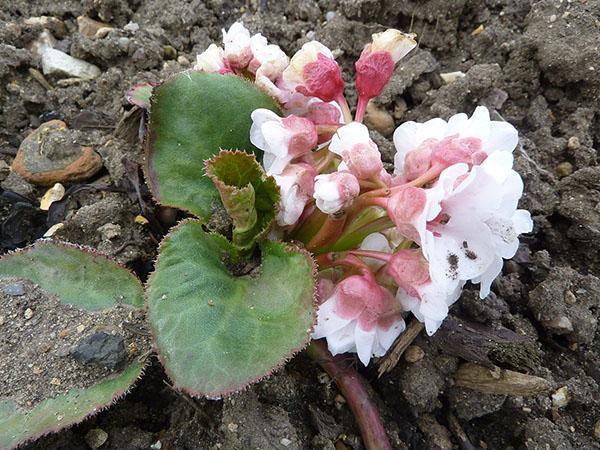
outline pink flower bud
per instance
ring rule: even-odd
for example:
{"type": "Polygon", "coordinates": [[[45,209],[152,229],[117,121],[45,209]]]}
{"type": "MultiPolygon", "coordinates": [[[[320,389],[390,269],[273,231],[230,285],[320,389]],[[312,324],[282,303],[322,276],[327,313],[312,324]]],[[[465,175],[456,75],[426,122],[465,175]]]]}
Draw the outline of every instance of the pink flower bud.
{"type": "Polygon", "coordinates": [[[295,116],[280,117],[272,111],[265,109],[256,109],[251,116],[253,123],[250,130],[250,140],[255,146],[264,151],[263,164],[268,174],[280,174],[288,163],[294,159],[311,152],[317,145],[317,135],[315,126],[310,120],[295,116]]]}
{"type": "Polygon", "coordinates": [[[373,53],[368,46],[363,51],[359,59],[355,64],[356,74],[356,88],[359,96],[368,99],[376,97],[380,94],[385,86],[389,81],[394,69],[394,62],[389,52],[382,51],[373,53]]]}
{"type": "Polygon", "coordinates": [[[395,192],[390,198],[387,206],[388,214],[400,232],[408,238],[418,243],[420,243],[419,230],[425,226],[425,218],[422,217],[427,203],[427,196],[424,189],[413,187],[408,187],[395,192]]]}
{"type": "Polygon", "coordinates": [[[366,126],[357,122],[351,122],[351,123],[339,128],[333,136],[329,148],[332,152],[341,156],[343,161],[338,170],[347,170],[354,174],[358,179],[367,179],[379,176],[384,167],[376,144],[370,139],[368,129],[366,126]]]}
{"type": "Polygon", "coordinates": [[[410,295],[414,297],[418,296],[416,287],[429,281],[430,277],[428,264],[421,251],[417,249],[401,249],[392,255],[392,257],[386,267],[386,271],[394,280],[397,285],[405,290],[410,295]]]}
{"type": "Polygon", "coordinates": [[[225,56],[228,61],[230,66],[235,69],[242,69],[246,67],[252,58],[252,51],[250,46],[251,40],[249,31],[245,28],[243,24],[236,22],[230,27],[228,31],[222,30],[223,37],[224,51],[225,56]]]}
{"type": "Polygon", "coordinates": [[[364,113],[364,109],[369,99],[378,96],[389,81],[394,69],[396,63],[416,46],[413,34],[406,34],[394,29],[389,29],[384,32],[378,33],[372,35],[373,41],[364,48],[359,59],[355,64],[356,72],[356,87],[359,97],[356,116],[357,120],[361,120],[364,113]]]}
{"type": "Polygon", "coordinates": [[[319,175],[315,178],[314,195],[317,207],[323,212],[327,214],[333,214],[346,207],[360,192],[360,186],[358,181],[355,176],[347,172],[337,172],[329,174],[319,175]]]}
{"type": "Polygon", "coordinates": [[[482,149],[482,144],[481,140],[475,137],[471,137],[459,138],[457,134],[445,138],[438,142],[432,150],[431,157],[433,163],[441,165],[443,167],[448,167],[454,164],[461,163],[466,163],[472,165],[481,163],[488,155],[482,149]]]}
{"type": "Polygon", "coordinates": [[[316,101],[308,104],[308,110],[304,117],[308,118],[310,120],[316,125],[335,125],[339,124],[342,118],[342,114],[339,108],[334,104],[321,101],[316,101]]]}
{"type": "Polygon", "coordinates": [[[395,166],[400,170],[402,170],[404,182],[408,182],[414,180],[427,171],[431,165],[431,158],[432,152],[437,142],[435,139],[426,139],[415,149],[408,152],[405,156],[403,161],[395,161],[395,166]]]}
{"type": "Polygon", "coordinates": [[[280,226],[286,226],[295,224],[298,220],[307,204],[312,198],[314,190],[314,179],[317,171],[311,165],[303,163],[287,165],[280,175],[273,175],[278,186],[279,186],[281,196],[278,214],[276,218],[277,222],[280,226]]]}
{"type": "Polygon", "coordinates": [[[289,65],[283,72],[283,78],[286,82],[293,83],[297,91],[307,96],[317,97],[326,102],[337,100],[343,95],[344,83],[341,73],[340,67],[334,59],[330,50],[322,44],[316,41],[312,41],[303,45],[302,49],[297,52],[292,58],[289,65]]]}
{"type": "Polygon", "coordinates": [[[231,73],[232,71],[227,60],[225,59],[225,55],[223,49],[212,43],[205,51],[197,56],[197,61],[193,68],[196,70],[211,73],[231,73]]]}

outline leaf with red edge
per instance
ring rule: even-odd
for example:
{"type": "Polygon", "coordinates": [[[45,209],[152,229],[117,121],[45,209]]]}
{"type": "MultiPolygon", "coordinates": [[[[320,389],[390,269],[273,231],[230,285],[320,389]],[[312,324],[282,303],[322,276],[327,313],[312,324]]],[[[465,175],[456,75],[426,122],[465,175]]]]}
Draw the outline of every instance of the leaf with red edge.
{"type": "Polygon", "coordinates": [[[191,394],[212,397],[222,396],[238,391],[270,374],[307,345],[315,319],[314,296],[314,263],[307,252],[279,242],[263,241],[260,245],[262,264],[248,275],[235,277],[228,262],[237,249],[221,235],[206,233],[199,221],[187,221],[178,226],[162,243],[155,271],[148,280],[146,293],[148,313],[157,351],[167,373],[176,387],[191,394]]]}

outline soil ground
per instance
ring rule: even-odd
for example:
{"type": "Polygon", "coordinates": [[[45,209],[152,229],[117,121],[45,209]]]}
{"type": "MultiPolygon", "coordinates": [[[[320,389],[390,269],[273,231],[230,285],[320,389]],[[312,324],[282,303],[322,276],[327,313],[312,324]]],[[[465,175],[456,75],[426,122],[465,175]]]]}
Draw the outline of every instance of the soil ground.
{"type": "MultiPolygon", "coordinates": [[[[526,182],[522,207],[531,210],[536,226],[494,285],[492,294],[482,302],[468,289],[452,312],[453,319],[432,339],[421,334],[394,370],[378,379],[375,368],[361,369],[376,391],[394,447],[417,449],[484,448],[493,449],[600,449],[600,335],[597,330],[600,299],[600,173],[597,151],[600,140],[600,0],[326,0],[254,1],[212,0],[0,0],[0,212],[2,252],[23,246],[40,237],[52,224],[65,223],[54,237],[94,247],[131,267],[143,280],[148,275],[161,236],[181,215],[152,205],[137,167],[142,157],[133,120],[122,120],[130,110],[123,93],[137,81],[158,81],[189,67],[196,54],[220,38],[220,29],[241,18],[253,32],[261,32],[291,54],[309,39],[318,39],[335,51],[348,76],[348,96],[352,99],[352,65],[372,33],[391,27],[418,33],[419,49],[401,63],[368,120],[380,131],[375,138],[388,161],[392,150],[390,123],[450,116],[484,104],[521,131],[515,166],[526,182]],[[21,142],[37,126],[55,118],[78,130],[102,158],[103,168],[84,184],[67,185],[67,198],[48,212],[37,209],[45,189],[30,184],[8,169],[21,142]],[[543,393],[484,392],[458,385],[457,378],[469,361],[544,378],[552,389],[543,393]],[[55,38],[57,48],[101,68],[101,75],[91,81],[39,78],[41,67],[31,46],[45,26],[55,38]],[[84,15],[114,27],[102,37],[87,37],[78,31],[77,17],[84,15]],[[146,224],[134,220],[140,213],[151,221],[146,224]]],[[[273,377],[225,401],[193,400],[174,391],[156,361],[133,391],[111,408],[77,426],[29,445],[30,449],[88,449],[102,429],[107,435],[105,449],[306,449],[361,449],[362,445],[353,418],[333,382],[302,355],[273,377]]]]}

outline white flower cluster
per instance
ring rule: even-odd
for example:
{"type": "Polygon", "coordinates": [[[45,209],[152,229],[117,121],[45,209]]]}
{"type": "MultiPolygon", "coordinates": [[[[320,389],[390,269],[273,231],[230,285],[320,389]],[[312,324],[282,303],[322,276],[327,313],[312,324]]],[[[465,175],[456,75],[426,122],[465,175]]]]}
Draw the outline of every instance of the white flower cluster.
{"type": "Polygon", "coordinates": [[[394,133],[395,154],[393,176],[384,169],[380,153],[362,122],[367,101],[380,93],[390,78],[396,63],[417,45],[412,36],[393,29],[374,35],[356,63],[356,87],[358,99],[354,118],[345,99],[343,77],[331,51],[319,42],[308,42],[291,58],[259,34],[252,35],[238,22],[227,31],[223,30],[223,48],[213,44],[197,58],[196,70],[254,77],[256,84],[280,102],[284,117],[262,108],[252,112],[251,142],[264,152],[263,166],[280,187],[281,197],[277,219],[281,234],[306,241],[308,249],[319,255],[319,298],[321,302],[314,338],[326,338],[331,353],[356,352],[366,366],[372,356],[383,356],[404,328],[404,316],[410,311],[432,335],[439,327],[467,281],[480,284],[480,297],[488,296],[491,284],[501,271],[504,259],[513,257],[519,247],[518,235],[533,230],[529,212],[516,208],[524,187],[520,176],[512,169],[512,152],[519,142],[516,129],[504,121],[492,121],[486,107],[477,107],[471,117],[458,113],[447,121],[437,118],[423,123],[405,122],[394,133]],[[348,247],[338,248],[341,242],[356,242],[348,247]],[[328,249],[338,249],[334,258],[328,249]],[[368,235],[360,230],[377,231],[368,235]]]}

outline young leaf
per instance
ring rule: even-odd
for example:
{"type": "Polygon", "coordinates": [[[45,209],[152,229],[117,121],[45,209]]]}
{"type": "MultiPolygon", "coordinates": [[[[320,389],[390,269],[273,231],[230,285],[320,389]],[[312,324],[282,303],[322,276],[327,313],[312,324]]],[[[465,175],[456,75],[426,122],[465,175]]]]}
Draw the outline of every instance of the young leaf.
{"type": "Polygon", "coordinates": [[[249,82],[237,76],[188,71],[174,77],[153,90],[147,147],[147,162],[146,173],[149,186],[154,196],[161,204],[187,210],[205,221],[209,218],[214,203],[218,203],[219,197],[217,190],[210,180],[202,175],[205,160],[217,154],[221,149],[259,151],[250,143],[249,132],[252,121],[250,115],[256,108],[266,108],[277,111],[275,101],[249,82]]]}
{"type": "Polygon", "coordinates": [[[272,177],[267,177],[264,171],[254,156],[243,152],[220,151],[219,155],[206,162],[206,172],[215,185],[221,197],[223,203],[234,224],[233,237],[233,244],[241,249],[251,249],[256,241],[268,232],[274,219],[279,196],[277,185],[272,177]]]}
{"type": "MultiPolygon", "coordinates": [[[[76,310],[86,314],[98,314],[121,304],[127,310],[135,310],[143,307],[143,292],[141,284],[130,272],[105,257],[69,245],[40,240],[32,247],[4,256],[0,260],[0,278],[5,284],[16,278],[24,283],[34,283],[49,295],[56,296],[58,303],[70,311],[76,310]]],[[[64,392],[44,399],[40,392],[31,392],[35,372],[19,379],[32,380],[25,386],[10,385],[12,395],[2,395],[0,399],[0,448],[11,448],[43,435],[72,425],[112,404],[115,400],[126,393],[142,372],[143,364],[132,359],[120,372],[114,372],[86,388],[79,388],[61,385],[64,392]],[[22,395],[41,399],[30,406],[21,405],[16,398],[22,395]]],[[[40,302],[51,297],[29,297],[33,310],[33,317],[22,330],[24,342],[33,336],[38,339],[50,330],[58,331],[56,323],[46,323],[49,319],[40,312],[43,308],[40,302]]],[[[2,356],[4,361],[26,358],[29,363],[31,355],[18,351],[20,343],[13,343],[2,356]]],[[[5,298],[18,307],[17,302],[25,302],[24,292],[2,292],[5,298]]],[[[52,346],[46,354],[51,358],[56,367],[61,367],[68,357],[59,356],[52,346]]],[[[6,380],[0,380],[0,384],[6,386],[6,380]]],[[[48,371],[50,367],[42,367],[42,371],[48,371]]],[[[8,331],[5,323],[3,334],[8,331]]]]}
{"type": "Polygon", "coordinates": [[[150,110],[150,101],[152,94],[153,88],[157,85],[154,83],[138,83],[133,86],[127,91],[126,96],[127,101],[131,104],[139,107],[146,110],[150,110]]]}
{"type": "Polygon", "coordinates": [[[308,343],[315,318],[314,301],[313,261],[307,253],[278,242],[267,241],[261,242],[262,264],[255,274],[237,277],[228,270],[227,257],[237,249],[221,235],[205,233],[199,221],[187,221],[178,226],[163,242],[155,271],[147,282],[147,306],[156,348],[167,373],[178,388],[191,394],[213,397],[226,395],[238,391],[270,374],[308,343]]]}

